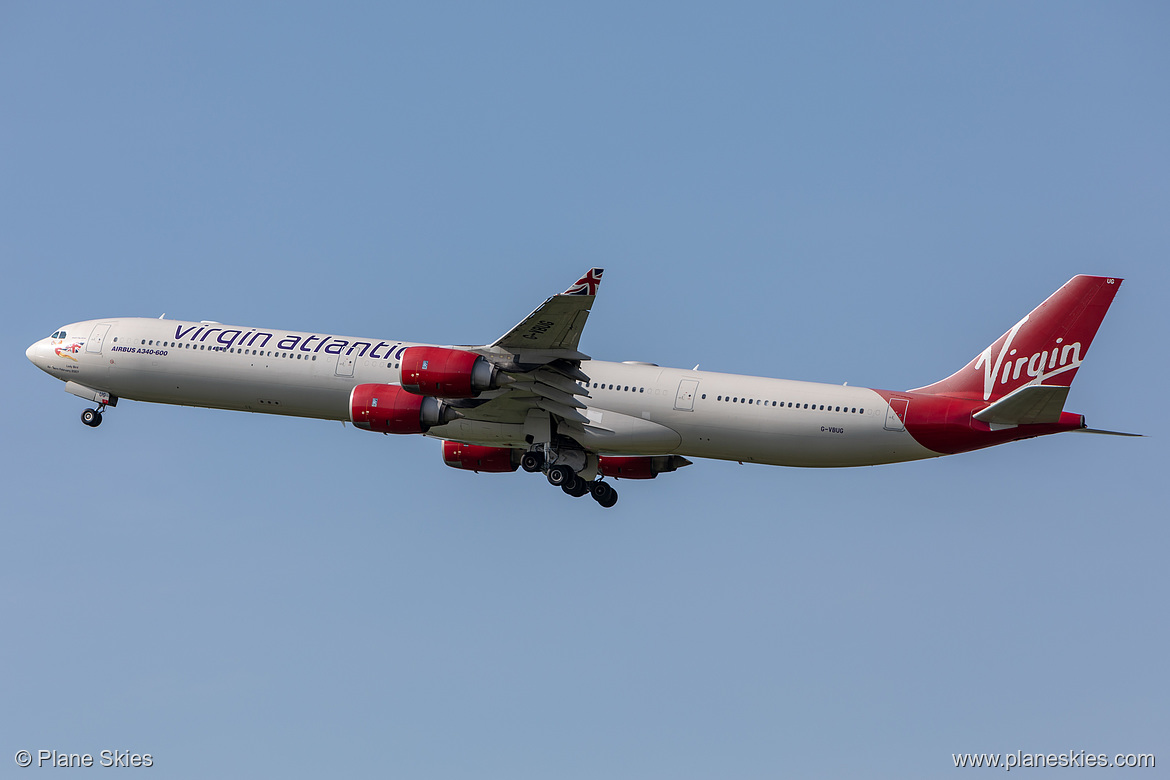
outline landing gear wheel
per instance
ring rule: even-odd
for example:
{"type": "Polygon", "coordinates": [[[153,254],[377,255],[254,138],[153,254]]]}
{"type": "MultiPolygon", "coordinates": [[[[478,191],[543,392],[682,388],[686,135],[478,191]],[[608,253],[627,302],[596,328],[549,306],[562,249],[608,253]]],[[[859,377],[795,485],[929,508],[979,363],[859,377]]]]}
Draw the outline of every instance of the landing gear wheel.
{"type": "Polygon", "coordinates": [[[603,507],[610,508],[616,504],[618,496],[616,490],[606,482],[599,481],[589,482],[589,491],[594,499],[603,507]]]}
{"type": "Polygon", "coordinates": [[[102,423],[102,415],[99,411],[91,409],[85,409],[81,415],[81,419],[84,424],[90,427],[96,427],[102,423]]]}
{"type": "Polygon", "coordinates": [[[541,453],[534,451],[528,451],[522,457],[521,466],[526,472],[533,473],[540,470],[544,463],[544,458],[541,453]]]}
{"type": "Polygon", "coordinates": [[[572,481],[562,485],[562,490],[567,494],[574,497],[581,497],[589,492],[589,483],[580,477],[575,475],[572,481]]]}
{"type": "Polygon", "coordinates": [[[547,475],[547,479],[550,484],[555,487],[559,487],[567,483],[576,476],[572,470],[568,466],[560,465],[551,467],[548,471],[547,475]]]}

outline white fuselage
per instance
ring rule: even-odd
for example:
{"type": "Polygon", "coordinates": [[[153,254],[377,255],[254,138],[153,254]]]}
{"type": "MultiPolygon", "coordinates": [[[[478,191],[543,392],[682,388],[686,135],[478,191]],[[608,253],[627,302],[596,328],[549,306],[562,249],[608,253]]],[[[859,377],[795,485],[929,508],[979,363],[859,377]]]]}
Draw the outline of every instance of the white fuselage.
{"type": "MultiPolygon", "coordinates": [[[[586,360],[580,368],[590,378],[582,412],[589,420],[589,448],[604,454],[668,454],[792,466],[858,466],[933,457],[939,454],[923,447],[900,426],[881,394],[865,388],[666,368],[653,365],[586,360]]],[[[52,376],[130,400],[348,421],[352,388],[365,383],[400,384],[399,358],[409,342],[143,318],[117,318],[80,322],[62,328],[66,338],[43,339],[28,349],[29,359],[52,376]]],[[[458,420],[429,430],[427,435],[475,444],[525,447],[521,424],[458,420]]]]}

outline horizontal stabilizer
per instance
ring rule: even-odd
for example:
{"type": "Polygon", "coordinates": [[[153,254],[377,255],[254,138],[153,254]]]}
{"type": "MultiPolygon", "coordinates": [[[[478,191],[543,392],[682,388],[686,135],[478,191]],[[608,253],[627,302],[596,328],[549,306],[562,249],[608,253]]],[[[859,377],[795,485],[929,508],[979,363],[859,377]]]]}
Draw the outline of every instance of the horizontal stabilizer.
{"type": "Polygon", "coordinates": [[[1076,432],[1105,435],[1121,436],[1126,437],[1144,437],[1144,434],[1140,434],[1124,432],[1111,431],[1099,429],[1082,428],[1075,431],[1076,432]]]}
{"type": "Polygon", "coordinates": [[[1070,388],[1065,386],[1029,385],[1018,389],[973,415],[974,419],[993,425],[1014,425],[1059,422],[1062,410],[1070,388]]]}

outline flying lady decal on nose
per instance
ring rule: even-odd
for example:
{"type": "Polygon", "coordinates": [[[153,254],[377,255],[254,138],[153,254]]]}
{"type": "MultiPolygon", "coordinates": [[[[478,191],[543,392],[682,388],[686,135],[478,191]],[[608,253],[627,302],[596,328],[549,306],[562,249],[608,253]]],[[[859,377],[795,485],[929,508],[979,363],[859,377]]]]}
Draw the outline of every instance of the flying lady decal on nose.
{"type": "Polygon", "coordinates": [[[57,356],[77,362],[77,358],[73,356],[80,353],[82,345],[75,342],[68,346],[63,346],[55,347],[54,351],[57,356]]]}

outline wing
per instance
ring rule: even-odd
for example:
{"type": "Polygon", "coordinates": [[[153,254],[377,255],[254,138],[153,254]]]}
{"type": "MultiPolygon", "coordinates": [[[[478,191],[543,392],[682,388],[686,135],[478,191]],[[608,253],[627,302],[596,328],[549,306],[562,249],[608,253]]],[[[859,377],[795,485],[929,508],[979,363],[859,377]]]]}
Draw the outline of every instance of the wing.
{"type": "Polygon", "coordinates": [[[583,411],[587,407],[578,397],[588,396],[588,376],[580,370],[581,362],[590,358],[578,350],[579,341],[604,270],[593,267],[565,291],[549,298],[518,324],[492,344],[476,350],[492,361],[506,377],[502,389],[481,403],[471,402],[459,411],[462,419],[506,423],[519,423],[551,432],[545,436],[536,435],[535,441],[547,440],[552,431],[571,436],[584,434],[583,427],[591,423],[583,411]]]}
{"type": "Polygon", "coordinates": [[[521,364],[539,364],[561,359],[577,361],[589,358],[578,351],[578,344],[602,277],[603,268],[592,268],[564,292],[549,298],[518,324],[490,346],[515,354],[515,362],[521,364]]]}

